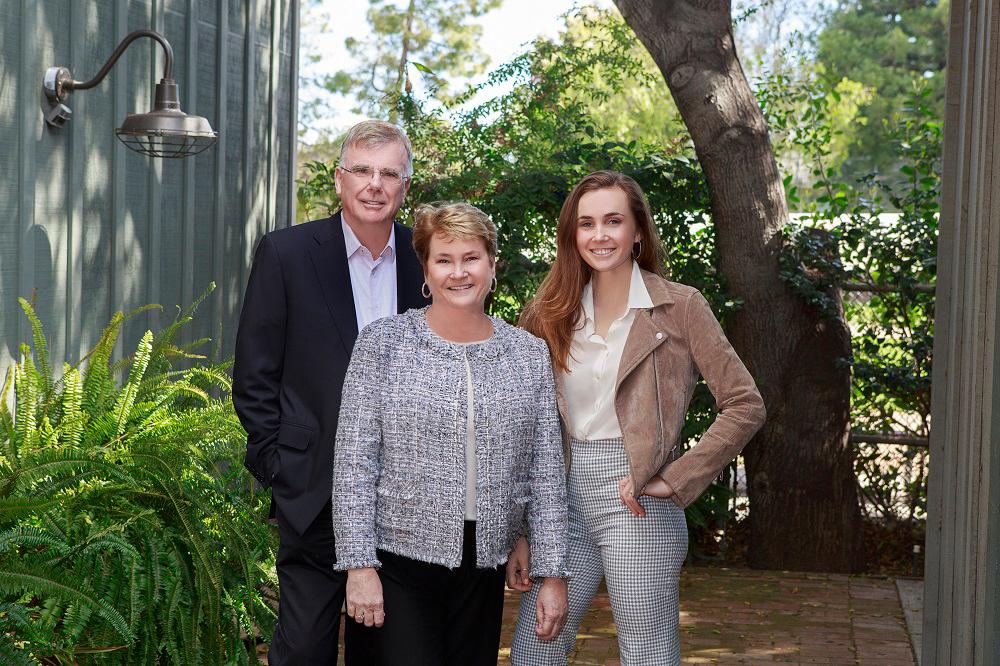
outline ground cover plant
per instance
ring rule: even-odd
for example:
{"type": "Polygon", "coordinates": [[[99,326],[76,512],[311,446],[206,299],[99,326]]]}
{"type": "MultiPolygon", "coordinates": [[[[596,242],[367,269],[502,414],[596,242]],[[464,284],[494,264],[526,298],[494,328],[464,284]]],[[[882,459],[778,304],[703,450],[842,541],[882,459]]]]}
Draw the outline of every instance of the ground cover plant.
{"type": "Polygon", "coordinates": [[[9,664],[236,664],[256,662],[255,646],[243,638],[273,624],[274,614],[260,591],[272,581],[273,547],[263,498],[254,494],[250,479],[241,466],[245,435],[232,409],[227,363],[214,363],[192,352],[205,340],[180,348],[174,340],[193,315],[197,302],[157,334],[147,331],[132,355],[114,362],[111,355],[127,315],[116,313],[93,350],[77,364],[65,364],[57,374],[49,359],[44,331],[30,303],[20,301],[33,329],[33,346],[23,345],[20,361],[8,368],[0,399],[0,652],[9,664]]]}

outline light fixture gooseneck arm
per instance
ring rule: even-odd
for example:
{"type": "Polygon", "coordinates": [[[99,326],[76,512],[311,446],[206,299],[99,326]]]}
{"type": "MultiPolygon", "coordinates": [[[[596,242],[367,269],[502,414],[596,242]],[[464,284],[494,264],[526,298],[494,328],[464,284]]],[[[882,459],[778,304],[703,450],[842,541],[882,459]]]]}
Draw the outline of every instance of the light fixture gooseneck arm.
{"type": "Polygon", "coordinates": [[[177,84],[173,79],[174,58],[172,48],[164,36],[154,30],[142,29],[131,32],[121,40],[100,70],[92,79],[82,82],[75,80],[67,67],[57,66],[46,68],[41,85],[49,103],[42,109],[47,125],[57,128],[63,127],[70,119],[73,111],[64,103],[72,91],[90,89],[99,85],[133,42],[142,37],[148,37],[158,42],[162,48],[165,56],[163,76],[155,86],[153,110],[147,113],[129,114],[114,133],[126,147],[137,152],[155,157],[181,158],[196,154],[215,144],[218,136],[207,119],[199,116],[186,114],[181,110],[177,84]]]}
{"type": "Polygon", "coordinates": [[[173,53],[170,44],[162,35],[155,31],[143,29],[131,32],[121,41],[102,68],[94,77],[87,81],[83,82],[72,80],[61,82],[64,90],[84,90],[92,88],[100,83],[107,75],[130,44],[140,37],[149,37],[157,41],[162,46],[165,56],[165,62],[163,80],[172,81],[173,59],[173,53]]]}

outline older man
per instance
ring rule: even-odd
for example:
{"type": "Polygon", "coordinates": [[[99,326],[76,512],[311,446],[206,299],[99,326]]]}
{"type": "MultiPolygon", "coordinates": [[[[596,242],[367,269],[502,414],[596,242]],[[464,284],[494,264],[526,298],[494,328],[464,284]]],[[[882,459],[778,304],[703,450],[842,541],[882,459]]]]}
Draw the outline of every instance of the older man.
{"type": "MultiPolygon", "coordinates": [[[[272,487],[272,509],[278,521],[280,540],[277,563],[280,592],[279,617],[271,645],[271,665],[336,664],[340,613],[345,593],[345,573],[333,571],[335,549],[331,513],[332,464],[342,385],[355,339],[362,328],[375,319],[425,305],[421,292],[423,273],[412,247],[410,229],[393,221],[408,190],[412,173],[412,147],[402,128],[371,119],[353,127],[343,142],[335,179],[343,209],[331,217],[267,233],[258,244],[245,295],[236,344],[233,402],[248,436],[245,465],[264,487],[272,487]]],[[[346,628],[345,661],[350,666],[371,663],[364,629],[351,621],[346,628]]]]}

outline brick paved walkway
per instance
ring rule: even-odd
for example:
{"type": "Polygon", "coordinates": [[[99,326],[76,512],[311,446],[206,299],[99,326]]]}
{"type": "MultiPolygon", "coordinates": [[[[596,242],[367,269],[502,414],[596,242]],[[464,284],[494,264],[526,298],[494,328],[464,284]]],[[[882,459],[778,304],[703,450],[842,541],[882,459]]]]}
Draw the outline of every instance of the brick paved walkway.
{"type": "MultiPolygon", "coordinates": [[[[742,664],[789,663],[846,666],[913,666],[915,662],[893,580],[830,574],[811,574],[694,567],[685,569],[682,575],[681,606],[681,638],[684,664],[742,664]]],[[[582,666],[619,666],[614,626],[606,593],[598,595],[581,627],[571,664],[582,666]]],[[[509,647],[517,611],[517,594],[508,591],[499,664],[509,664],[509,647]]]]}
{"type": "MultiPolygon", "coordinates": [[[[682,575],[681,604],[681,639],[684,664],[742,664],[785,663],[868,666],[912,666],[915,662],[893,580],[838,575],[770,572],[708,568],[686,568],[682,575]]],[[[571,663],[583,666],[610,666],[619,664],[614,625],[607,596],[602,593],[594,602],[582,626],[571,663]]],[[[508,664],[510,636],[516,616],[517,600],[508,592],[500,664],[508,664]]]]}

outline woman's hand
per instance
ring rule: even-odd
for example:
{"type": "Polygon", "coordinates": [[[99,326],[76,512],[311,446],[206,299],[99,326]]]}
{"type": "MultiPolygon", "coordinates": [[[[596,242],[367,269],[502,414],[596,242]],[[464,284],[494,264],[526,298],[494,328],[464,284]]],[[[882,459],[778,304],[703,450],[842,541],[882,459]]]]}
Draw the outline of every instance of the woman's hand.
{"type": "Polygon", "coordinates": [[[346,587],[346,605],[348,615],[360,624],[370,627],[382,627],[385,617],[382,586],[377,571],[371,567],[349,570],[346,587]]]}
{"type": "Polygon", "coordinates": [[[530,549],[526,538],[522,536],[517,541],[507,560],[506,567],[506,579],[509,589],[525,592],[531,590],[532,582],[529,576],[530,560],[530,549]]]}
{"type": "MultiPolygon", "coordinates": [[[[633,515],[643,518],[646,514],[645,510],[639,502],[638,497],[634,492],[632,476],[628,475],[619,481],[619,489],[620,499],[633,515]]],[[[673,490],[659,474],[653,476],[638,495],[647,495],[655,497],[668,498],[674,494],[673,490]]]]}
{"type": "Polygon", "coordinates": [[[545,578],[539,591],[536,604],[536,634],[541,641],[550,641],[556,638],[562,630],[567,618],[568,609],[567,588],[566,580],[560,578],[545,578]]]}

